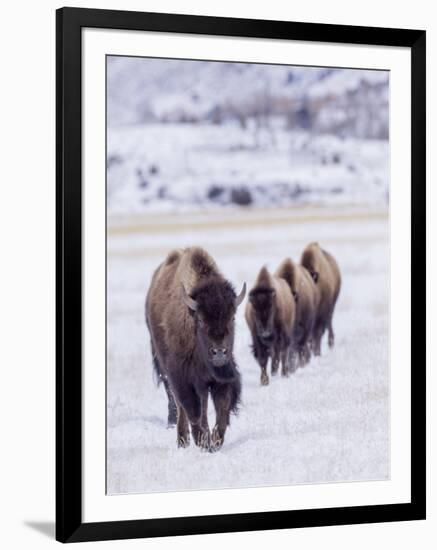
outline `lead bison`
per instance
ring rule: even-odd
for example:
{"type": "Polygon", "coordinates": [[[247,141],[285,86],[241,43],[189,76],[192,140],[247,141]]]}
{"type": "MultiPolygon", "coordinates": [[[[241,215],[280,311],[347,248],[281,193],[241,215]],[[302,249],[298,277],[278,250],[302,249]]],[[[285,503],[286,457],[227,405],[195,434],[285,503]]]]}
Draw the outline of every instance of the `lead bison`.
{"type": "Polygon", "coordinates": [[[249,294],[249,300],[246,306],[245,314],[247,323],[251,332],[253,353],[261,368],[261,375],[260,379],[261,385],[269,385],[269,378],[267,372],[267,364],[271,357],[271,374],[277,374],[280,361],[282,365],[281,374],[288,377],[293,356],[292,334],[295,315],[295,306],[293,297],[287,284],[284,280],[269,273],[266,267],[263,267],[259,273],[256,281],[249,294]]]}
{"type": "Polygon", "coordinates": [[[245,283],[238,297],[231,285],[222,275],[213,259],[201,248],[194,247],[171,252],[154,273],[146,300],[146,321],[150,334],[154,367],[159,379],[164,382],[169,402],[169,424],[175,423],[177,414],[177,440],[179,448],[189,446],[189,424],[195,443],[204,450],[214,451],[219,449],[223,443],[231,412],[236,412],[240,397],[241,387],[240,375],[233,357],[234,331],[234,316],[245,295],[245,283]],[[210,392],[216,411],[216,423],[211,434],[208,425],[207,409],[210,392]]]}
{"type": "Polygon", "coordinates": [[[319,298],[316,316],[313,329],[312,344],[314,355],[321,355],[321,341],[326,328],[328,331],[328,343],[329,347],[333,347],[334,343],[334,333],[332,323],[333,314],[340,290],[341,286],[341,277],[339,267],[336,261],[332,255],[326,251],[322,249],[318,243],[311,243],[304,249],[301,259],[301,263],[308,271],[315,283],[319,294],[319,298]]]}
{"type": "Polygon", "coordinates": [[[286,258],[280,265],[275,273],[276,276],[284,279],[289,286],[295,301],[296,311],[296,317],[293,332],[293,339],[300,366],[303,366],[308,363],[311,357],[311,340],[319,302],[319,290],[308,271],[301,265],[294,262],[289,258],[286,258]]]}

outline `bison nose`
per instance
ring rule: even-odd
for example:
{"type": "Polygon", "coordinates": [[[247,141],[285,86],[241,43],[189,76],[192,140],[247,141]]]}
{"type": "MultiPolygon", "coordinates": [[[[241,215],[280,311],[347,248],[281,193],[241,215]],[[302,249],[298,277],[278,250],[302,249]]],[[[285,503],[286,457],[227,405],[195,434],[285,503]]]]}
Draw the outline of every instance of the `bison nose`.
{"type": "Polygon", "coordinates": [[[223,347],[212,347],[211,349],[211,353],[213,357],[221,357],[226,356],[227,352],[227,348],[223,347]]]}

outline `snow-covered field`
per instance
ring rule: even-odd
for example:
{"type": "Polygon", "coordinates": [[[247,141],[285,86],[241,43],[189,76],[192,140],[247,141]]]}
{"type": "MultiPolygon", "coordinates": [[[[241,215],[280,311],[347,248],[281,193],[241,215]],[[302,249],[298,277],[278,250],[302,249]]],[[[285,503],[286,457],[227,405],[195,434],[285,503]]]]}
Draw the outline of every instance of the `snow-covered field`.
{"type": "Polygon", "coordinates": [[[389,372],[388,322],[389,256],[387,207],[344,206],[301,206],[285,209],[219,209],[209,212],[166,214],[126,214],[109,211],[108,223],[107,372],[107,489],[109,494],[361,480],[379,480],[389,478],[389,372]],[[187,449],[177,449],[175,430],[166,429],[167,406],[164,389],[154,384],[148,336],[144,321],[144,300],[152,272],[171,248],[196,244],[205,247],[214,257],[225,275],[239,288],[245,280],[250,287],[259,268],[265,263],[273,270],[287,254],[297,260],[304,245],[315,239],[336,256],[342,270],[343,284],[334,321],[336,347],[329,351],[324,340],[322,356],[296,372],[288,379],[274,378],[268,388],[259,385],[259,368],[250,352],[250,338],[241,307],[237,316],[235,355],[242,374],[243,386],[242,404],[239,416],[233,417],[223,448],[216,454],[201,453],[193,444],[187,449]]]}
{"type": "Polygon", "coordinates": [[[108,212],[112,214],[209,209],[237,204],[275,207],[300,204],[370,204],[387,205],[388,196],[389,170],[389,141],[340,137],[309,132],[286,130],[283,119],[273,120],[271,129],[254,130],[254,120],[248,122],[248,128],[242,129],[235,122],[220,125],[204,124],[151,124],[111,128],[108,134],[108,169],[107,174],[108,212]]]}

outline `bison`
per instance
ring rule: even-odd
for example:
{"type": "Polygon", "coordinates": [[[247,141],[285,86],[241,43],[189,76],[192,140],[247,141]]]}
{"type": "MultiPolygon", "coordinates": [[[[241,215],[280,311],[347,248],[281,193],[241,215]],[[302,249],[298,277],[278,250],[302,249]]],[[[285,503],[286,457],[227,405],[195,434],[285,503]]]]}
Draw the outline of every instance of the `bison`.
{"type": "Polygon", "coordinates": [[[328,343],[329,347],[333,347],[334,343],[334,333],[332,323],[333,314],[341,286],[341,277],[339,267],[336,261],[332,255],[326,251],[322,249],[318,243],[311,243],[305,249],[302,254],[301,263],[308,271],[316,285],[319,295],[319,301],[313,330],[312,343],[313,351],[315,355],[321,355],[321,341],[326,328],[328,331],[328,343]]]}
{"type": "Polygon", "coordinates": [[[246,306],[245,315],[247,323],[251,332],[253,353],[261,368],[261,375],[260,379],[261,385],[268,385],[269,379],[267,372],[267,364],[270,356],[271,360],[271,373],[276,375],[281,361],[281,372],[282,376],[288,376],[290,370],[292,335],[293,326],[295,318],[295,306],[293,297],[287,283],[282,279],[270,274],[266,267],[263,267],[259,273],[255,283],[249,294],[249,300],[246,306]]]}
{"type": "Polygon", "coordinates": [[[211,256],[202,248],[193,247],[183,250],[176,250],[170,253],[162,264],[154,272],[146,300],[146,321],[150,334],[154,367],[159,379],[164,382],[169,402],[169,424],[174,423],[177,415],[177,442],[179,447],[189,446],[189,424],[194,442],[204,450],[215,451],[222,447],[231,412],[237,412],[241,391],[241,380],[233,355],[234,333],[234,316],[245,295],[246,284],[237,297],[232,285],[223,276],[211,256]],[[209,393],[212,398],[216,412],[216,423],[210,434],[207,411],[209,393]]]}
{"type": "Polygon", "coordinates": [[[319,299],[319,290],[306,268],[301,265],[294,262],[289,258],[286,258],[280,265],[275,273],[276,276],[285,280],[289,286],[295,301],[296,311],[296,315],[293,333],[293,340],[299,361],[300,366],[307,364],[311,356],[311,340],[319,299]]]}

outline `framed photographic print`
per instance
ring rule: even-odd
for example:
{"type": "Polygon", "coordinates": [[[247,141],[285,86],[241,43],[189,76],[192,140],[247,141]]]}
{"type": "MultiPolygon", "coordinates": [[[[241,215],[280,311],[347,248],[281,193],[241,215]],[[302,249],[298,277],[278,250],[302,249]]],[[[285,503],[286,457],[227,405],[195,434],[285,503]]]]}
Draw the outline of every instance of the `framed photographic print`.
{"type": "Polygon", "coordinates": [[[66,542],[421,519],[425,518],[425,31],[66,8],[57,13],[57,539],[66,542]]]}

